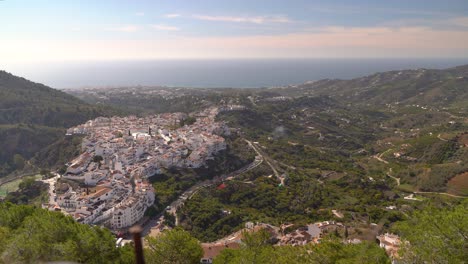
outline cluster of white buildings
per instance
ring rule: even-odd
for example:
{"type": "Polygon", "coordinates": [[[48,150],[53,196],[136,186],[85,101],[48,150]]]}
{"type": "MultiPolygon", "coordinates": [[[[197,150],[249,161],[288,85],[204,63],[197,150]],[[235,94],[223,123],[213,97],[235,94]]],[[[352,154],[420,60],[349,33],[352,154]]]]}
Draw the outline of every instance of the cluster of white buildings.
{"type": "Polygon", "coordinates": [[[132,183],[130,179],[124,177],[120,178],[110,174],[109,177],[100,181],[96,186],[81,188],[74,190],[70,187],[62,194],[57,195],[56,206],[54,209],[59,208],[69,214],[79,222],[87,224],[100,224],[108,226],[115,230],[124,229],[133,225],[139,221],[143,216],[147,208],[151,206],[154,202],[155,197],[153,187],[146,180],[136,179],[132,183]]]}
{"type": "Polygon", "coordinates": [[[392,263],[397,263],[399,258],[399,256],[398,252],[402,244],[402,242],[399,236],[395,234],[387,233],[380,235],[376,237],[379,241],[379,245],[380,247],[385,249],[385,250],[388,256],[389,255],[392,260],[392,263]]]}
{"type": "Polygon", "coordinates": [[[342,223],[333,221],[322,221],[324,222],[319,222],[305,226],[299,228],[287,234],[280,236],[277,245],[283,246],[284,245],[289,245],[298,246],[305,245],[309,243],[320,243],[323,233],[329,231],[333,229],[339,228],[344,229],[345,227],[342,223]]]}
{"type": "Polygon", "coordinates": [[[196,114],[196,120],[193,124],[181,126],[181,122],[187,118],[187,114],[179,113],[170,113],[139,118],[134,116],[105,118],[101,117],[89,121],[84,124],[71,128],[67,131],[67,135],[78,134],[85,135],[82,145],[82,154],[69,163],[67,171],[62,177],[71,180],[81,182],[83,187],[74,190],[70,186],[64,193],[57,195],[57,204],[54,209],[59,208],[71,215],[78,221],[89,224],[104,224],[115,230],[120,230],[131,226],[141,220],[147,208],[153,205],[155,197],[153,188],[146,179],[158,173],[164,168],[198,168],[206,165],[207,161],[214,158],[216,153],[226,148],[225,140],[221,136],[229,133],[228,127],[223,123],[215,122],[215,117],[220,111],[216,108],[210,108],[196,114]]]}
{"type": "Polygon", "coordinates": [[[78,174],[83,171],[84,167],[89,159],[97,155],[103,157],[104,165],[109,165],[114,169],[119,170],[123,167],[130,171],[138,172],[147,177],[151,176],[158,172],[160,168],[168,168],[172,167],[183,168],[196,168],[204,166],[207,160],[212,159],[216,153],[226,148],[225,140],[221,136],[229,133],[228,127],[221,123],[214,120],[219,110],[215,108],[210,108],[197,114],[196,123],[179,127],[180,122],[187,117],[184,113],[170,113],[139,118],[133,116],[127,117],[98,118],[68,130],[66,134],[83,134],[87,135],[83,141],[83,148],[85,152],[76,160],[71,165],[68,172],[74,174],[78,174]]]}

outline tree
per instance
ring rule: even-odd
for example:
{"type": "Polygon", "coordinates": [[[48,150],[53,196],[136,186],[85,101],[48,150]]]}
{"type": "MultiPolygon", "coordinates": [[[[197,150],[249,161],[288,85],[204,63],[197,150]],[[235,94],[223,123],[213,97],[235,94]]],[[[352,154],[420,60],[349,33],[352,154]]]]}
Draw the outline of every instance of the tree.
{"type": "Polygon", "coordinates": [[[309,263],[313,264],[320,263],[337,263],[341,264],[356,263],[377,263],[388,264],[391,263],[384,250],[380,248],[375,243],[363,242],[359,244],[345,244],[335,238],[325,239],[319,244],[311,244],[304,246],[286,246],[274,247],[265,240],[270,237],[266,231],[254,233],[244,233],[243,244],[239,250],[229,249],[225,249],[214,259],[214,263],[218,264],[245,263],[265,263],[290,264],[299,263],[297,264],[309,263]]]}
{"type": "Polygon", "coordinates": [[[187,118],[183,119],[180,121],[180,125],[181,127],[185,125],[188,125],[189,126],[195,123],[196,122],[196,118],[192,116],[188,116],[187,118]]]}
{"type": "Polygon", "coordinates": [[[40,176],[41,174],[43,178],[47,179],[52,177],[53,175],[50,170],[46,169],[41,169],[40,172],[40,176]]]}
{"type": "Polygon", "coordinates": [[[61,166],[58,171],[58,173],[62,175],[66,173],[67,169],[67,166],[61,166]]]}
{"type": "Polygon", "coordinates": [[[25,177],[25,179],[24,177],[18,187],[23,190],[28,188],[32,186],[34,184],[35,180],[35,178],[33,177],[25,177]]]}
{"type": "Polygon", "coordinates": [[[100,163],[103,159],[103,157],[99,155],[95,155],[93,158],[93,162],[98,163],[100,163]]]}
{"type": "Polygon", "coordinates": [[[199,263],[201,258],[203,257],[203,250],[198,240],[194,238],[187,232],[179,228],[174,228],[176,229],[166,231],[161,235],[155,238],[147,237],[146,240],[148,244],[148,248],[145,252],[145,256],[148,263],[192,264],[199,263]]]}
{"type": "Polygon", "coordinates": [[[176,217],[172,214],[166,211],[164,211],[164,224],[170,227],[175,227],[175,225],[176,217]]]}
{"type": "Polygon", "coordinates": [[[341,237],[339,233],[337,228],[335,228],[334,232],[334,236],[338,238],[340,238],[341,237]]]}
{"type": "MultiPolygon", "coordinates": [[[[0,241],[2,241],[2,243],[0,243],[0,252],[3,252],[7,244],[8,243],[5,243],[11,236],[9,228],[1,226],[0,227],[0,241]]],[[[0,258],[0,263],[2,263],[1,259],[0,258]]]]}
{"type": "Polygon", "coordinates": [[[268,243],[270,236],[268,232],[264,230],[260,230],[260,231],[252,233],[245,230],[242,234],[243,239],[242,240],[243,243],[240,249],[235,250],[233,249],[227,249],[223,250],[219,256],[215,258],[214,263],[258,263],[271,263],[276,262],[275,251],[272,245],[268,243]]]}
{"type": "Polygon", "coordinates": [[[23,169],[25,165],[25,161],[21,154],[15,154],[13,157],[13,162],[16,169],[23,169]]]}
{"type": "Polygon", "coordinates": [[[464,263],[468,258],[468,251],[466,247],[468,239],[468,201],[465,200],[463,203],[457,206],[452,206],[440,208],[429,207],[421,211],[416,211],[409,220],[397,223],[394,228],[401,236],[404,241],[408,241],[409,243],[403,242],[401,253],[404,262],[409,263],[464,263]]]}
{"type": "Polygon", "coordinates": [[[39,263],[53,261],[72,261],[82,263],[130,263],[126,260],[130,259],[128,249],[124,252],[120,249],[115,247],[115,239],[111,233],[107,230],[99,227],[91,227],[87,225],[77,223],[70,217],[57,212],[51,212],[47,210],[35,208],[28,206],[19,206],[6,203],[0,203],[0,263],[39,263]]]}
{"type": "Polygon", "coordinates": [[[368,242],[364,242],[357,244],[345,244],[336,239],[323,240],[320,244],[306,246],[308,254],[306,263],[336,263],[340,264],[351,263],[376,263],[389,264],[390,260],[383,249],[379,248],[377,244],[368,242]]]}

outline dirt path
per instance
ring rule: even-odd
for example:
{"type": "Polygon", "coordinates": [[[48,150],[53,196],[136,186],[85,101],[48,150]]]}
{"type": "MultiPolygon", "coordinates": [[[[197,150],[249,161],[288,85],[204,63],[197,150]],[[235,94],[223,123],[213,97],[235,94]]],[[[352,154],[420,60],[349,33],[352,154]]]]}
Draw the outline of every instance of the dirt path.
{"type": "Polygon", "coordinates": [[[389,174],[393,171],[392,168],[389,168],[388,172],[386,174],[387,176],[393,179],[397,182],[397,186],[400,186],[400,178],[397,178],[389,174]]]}
{"type": "Polygon", "coordinates": [[[371,156],[381,162],[386,163],[384,164],[389,164],[389,162],[383,159],[382,158],[383,155],[387,152],[392,150],[393,149],[389,149],[379,154],[377,154],[373,156],[371,156]]]}
{"type": "Polygon", "coordinates": [[[464,196],[460,196],[447,193],[433,192],[422,192],[418,191],[413,193],[418,194],[431,194],[444,195],[449,196],[455,198],[468,198],[468,197],[464,196]]]}
{"type": "Polygon", "coordinates": [[[447,142],[448,140],[441,137],[441,134],[438,134],[437,138],[443,141],[447,142]]]}

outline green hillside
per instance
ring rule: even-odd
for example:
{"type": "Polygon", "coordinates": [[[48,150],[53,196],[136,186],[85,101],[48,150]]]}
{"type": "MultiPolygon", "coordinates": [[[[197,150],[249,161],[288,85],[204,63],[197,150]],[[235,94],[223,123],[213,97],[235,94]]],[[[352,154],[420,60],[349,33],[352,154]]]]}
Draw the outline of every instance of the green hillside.
{"type": "Polygon", "coordinates": [[[78,263],[132,263],[133,257],[132,252],[130,248],[116,248],[114,238],[108,230],[97,227],[93,227],[77,223],[70,217],[57,212],[53,212],[28,206],[19,206],[6,203],[0,203],[0,263],[41,263],[45,262],[66,260],[78,263]]]}
{"type": "Polygon", "coordinates": [[[343,101],[360,104],[364,103],[377,105],[392,104],[415,104],[436,106],[455,107],[468,104],[468,65],[442,70],[431,70],[425,69],[394,71],[384,72],[350,80],[323,80],[298,86],[298,88],[302,91],[310,95],[327,95],[343,101]]]}
{"type": "Polygon", "coordinates": [[[101,113],[102,109],[86,104],[82,101],[66,93],[53,89],[41,84],[32,82],[0,70],[0,124],[16,124],[20,123],[41,125],[51,127],[69,127],[87,120],[101,113]]]}
{"type": "MultiPolygon", "coordinates": [[[[48,87],[44,85],[32,82],[0,70],[0,150],[0,177],[5,175],[16,169],[22,169],[24,166],[24,159],[29,159],[35,155],[35,153],[55,142],[64,136],[65,128],[82,123],[91,118],[108,113],[110,112],[100,107],[89,105],[74,97],[63,92],[48,87]]],[[[52,159],[48,164],[55,163],[52,159]]]]}

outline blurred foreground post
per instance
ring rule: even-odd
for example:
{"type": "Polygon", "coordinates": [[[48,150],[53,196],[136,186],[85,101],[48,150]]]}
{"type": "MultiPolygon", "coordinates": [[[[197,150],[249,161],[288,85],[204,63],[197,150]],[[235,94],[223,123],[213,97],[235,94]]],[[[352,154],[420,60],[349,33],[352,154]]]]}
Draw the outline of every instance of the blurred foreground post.
{"type": "Polygon", "coordinates": [[[133,237],[135,250],[136,262],[138,264],[144,264],[144,260],[142,243],[141,236],[142,228],[138,225],[136,225],[129,230],[133,237]]]}

